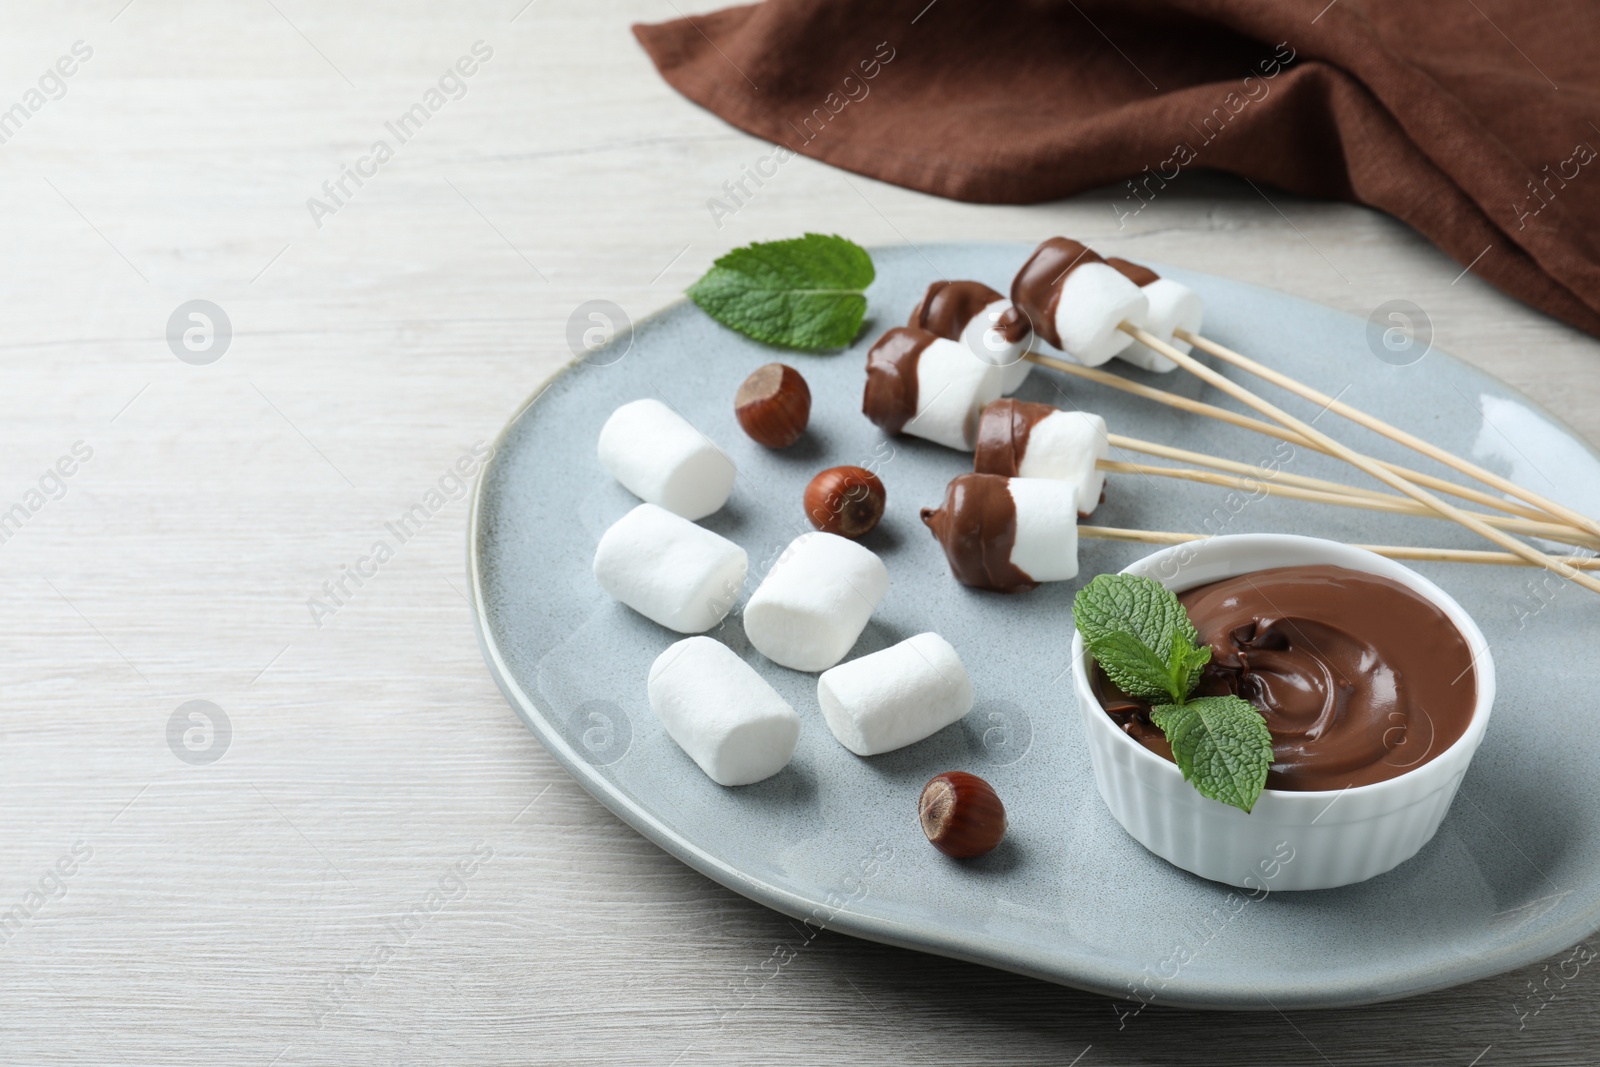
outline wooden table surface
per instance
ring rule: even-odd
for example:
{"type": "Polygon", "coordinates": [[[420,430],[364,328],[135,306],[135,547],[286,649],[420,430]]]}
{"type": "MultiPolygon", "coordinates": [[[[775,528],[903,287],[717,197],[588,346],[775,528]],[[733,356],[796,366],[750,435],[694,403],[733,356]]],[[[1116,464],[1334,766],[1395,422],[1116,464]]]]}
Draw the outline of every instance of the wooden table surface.
{"type": "Polygon", "coordinates": [[[509,709],[482,665],[463,591],[465,505],[449,472],[569,356],[568,319],[585,300],[610,299],[636,318],[667,304],[728,247],[818,229],[872,244],[1079,235],[1112,252],[1223,272],[1364,315],[1398,297],[1427,309],[1437,344],[1499,375],[1600,440],[1597,344],[1498,294],[1403,227],[1374,213],[1190,174],[1119,229],[1113,189],[1032,208],[949,203],[795,159],[731,217],[715,220],[706,202],[768,149],[677,97],[656,77],[627,27],[675,16],[673,0],[400,2],[82,0],[8,9],[0,53],[0,109],[23,103],[1,147],[0,513],[6,625],[0,629],[0,916],[0,1003],[0,1061],[9,1064],[613,1063],[1354,1064],[1550,1064],[1592,1061],[1600,1026],[1589,972],[1533,1015],[1556,961],[1415,1000],[1352,1011],[1225,1015],[1151,1009],[1121,1026],[1112,1001],[1002,973],[824,933],[735,1014],[720,1010],[795,925],[688,870],[628,829],[562,772],[509,709]],[[168,340],[168,321],[191,300],[212,301],[231,323],[197,353],[168,340]],[[388,128],[465,58],[438,109],[402,143],[388,128]],[[324,593],[384,538],[395,555],[334,601],[324,593]],[[421,501],[430,516],[400,544],[385,526],[421,501]],[[334,200],[322,188],[358,165],[370,175],[334,200]]]}

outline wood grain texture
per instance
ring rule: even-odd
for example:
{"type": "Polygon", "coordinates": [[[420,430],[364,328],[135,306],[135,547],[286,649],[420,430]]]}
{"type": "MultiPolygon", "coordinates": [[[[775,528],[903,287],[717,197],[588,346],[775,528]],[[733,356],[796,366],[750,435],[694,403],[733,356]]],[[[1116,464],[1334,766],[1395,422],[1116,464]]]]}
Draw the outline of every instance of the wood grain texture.
{"type": "Polygon", "coordinates": [[[1310,202],[1190,174],[1119,230],[1113,189],[1035,208],[951,204],[795,159],[720,227],[705,202],[767,149],[669,92],[633,43],[628,23],[674,17],[673,2],[277,0],[87,0],[8,9],[0,54],[0,110],[81,39],[94,55],[1,149],[0,512],[81,441],[94,453],[0,548],[7,625],[0,629],[0,913],[43,885],[47,898],[0,945],[0,1062],[11,1064],[698,1063],[1207,1064],[1560,1064],[1589,1057],[1600,1033],[1592,968],[1534,1015],[1560,959],[1460,989],[1359,1011],[1228,1016],[1153,1009],[1122,1019],[1110,1000],[824,933],[765,981],[774,947],[803,942],[795,924],[701,878],[628,830],[566,777],[510,712],[481,663],[463,593],[464,504],[451,499],[330,617],[313,620],[306,600],[353,562],[568,357],[567,320],[582,301],[609,298],[636,318],[665,305],[729,246],[811,230],[842,232],[866,244],[1079,235],[1110,252],[1218,271],[1362,314],[1397,296],[1428,309],[1438,344],[1502,377],[1600,440],[1596,344],[1490,290],[1395,222],[1351,206],[1310,202]],[[480,39],[493,58],[320,229],[305,206],[480,39]],[[172,310],[194,297],[222,305],[235,332],[224,358],[201,367],[176,360],[163,337],[172,310]],[[194,698],[220,705],[233,727],[226,756],[204,767],[181,762],[166,743],[173,710],[194,698]]]}

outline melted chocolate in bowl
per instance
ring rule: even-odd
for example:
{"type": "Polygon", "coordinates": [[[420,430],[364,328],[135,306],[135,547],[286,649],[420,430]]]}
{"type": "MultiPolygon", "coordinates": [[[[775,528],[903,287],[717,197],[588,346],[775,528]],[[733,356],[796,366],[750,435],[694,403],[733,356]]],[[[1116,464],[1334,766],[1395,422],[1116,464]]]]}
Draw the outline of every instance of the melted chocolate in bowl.
{"type": "MultiPolygon", "coordinates": [[[[1477,683],[1468,641],[1438,606],[1397,581],[1332,564],[1274,568],[1235,576],[1178,594],[1212,656],[1195,695],[1237,694],[1262,710],[1274,740],[1274,758],[1265,787],[1298,791],[1335,790],[1392,779],[1444,752],[1466,732],[1476,705],[1477,683]]],[[[1095,666],[1091,687],[1117,723],[1139,743],[1170,761],[1171,751],[1162,732],[1149,721],[1149,702],[1127,697],[1095,666]]]]}

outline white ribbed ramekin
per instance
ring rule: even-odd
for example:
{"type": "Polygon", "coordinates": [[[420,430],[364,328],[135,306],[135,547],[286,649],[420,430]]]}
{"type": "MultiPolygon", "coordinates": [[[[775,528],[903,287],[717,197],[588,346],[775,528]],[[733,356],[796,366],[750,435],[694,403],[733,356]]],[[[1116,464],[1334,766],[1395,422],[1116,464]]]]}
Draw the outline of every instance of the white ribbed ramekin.
{"type": "Polygon", "coordinates": [[[1468,729],[1447,750],[1390,780],[1338,791],[1264,791],[1250,814],[1200,795],[1182,776],[1175,764],[1150,751],[1121,730],[1095,697],[1090,684],[1090,664],[1081,634],[1075,634],[1072,650],[1076,688],[1098,791],[1118,822],[1151,852],[1201,877],[1256,891],[1330,888],[1359,882],[1389,870],[1413,856],[1435,834],[1484,735],[1495,694],[1494,665],[1482,632],[1461,606],[1435,584],[1394,561],[1338,542],[1296,535],[1254,534],[1220,536],[1165,548],[1132,564],[1124,573],[1148,576],[1177,592],[1239,574],[1283,566],[1329,564],[1380,575],[1399,582],[1437,605],[1465,637],[1475,660],[1476,702],[1468,729]]]}

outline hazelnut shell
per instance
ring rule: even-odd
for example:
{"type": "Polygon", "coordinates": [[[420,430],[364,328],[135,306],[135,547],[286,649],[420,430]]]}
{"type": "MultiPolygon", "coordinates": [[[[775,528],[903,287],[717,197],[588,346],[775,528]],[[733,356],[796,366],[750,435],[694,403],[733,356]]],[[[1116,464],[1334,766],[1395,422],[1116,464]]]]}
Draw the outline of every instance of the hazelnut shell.
{"type": "Polygon", "coordinates": [[[883,515],[886,505],[886,491],[880,479],[872,472],[858,466],[839,466],[819,472],[805,488],[803,502],[807,518],[819,530],[853,539],[864,536],[877,526],[883,515]]]}
{"type": "Polygon", "coordinates": [[[762,366],[747,377],[738,390],[734,401],[736,418],[748,436],[765,447],[776,449],[788,447],[804,433],[809,420],[811,397],[809,387],[797,370],[784,364],[773,363],[762,366]]]}
{"type": "Polygon", "coordinates": [[[999,845],[1006,831],[1006,817],[1003,805],[992,787],[983,779],[967,772],[953,771],[937,775],[926,784],[919,799],[919,816],[924,833],[935,848],[949,856],[962,859],[975,857],[989,852],[999,845]]]}

